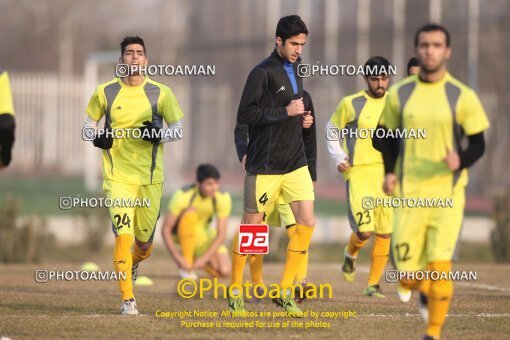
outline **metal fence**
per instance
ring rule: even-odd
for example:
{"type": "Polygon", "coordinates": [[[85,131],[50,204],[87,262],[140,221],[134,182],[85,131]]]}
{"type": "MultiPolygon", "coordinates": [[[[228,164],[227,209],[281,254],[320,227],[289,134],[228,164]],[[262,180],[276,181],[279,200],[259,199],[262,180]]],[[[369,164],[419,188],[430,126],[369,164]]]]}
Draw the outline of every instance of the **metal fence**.
{"type": "MultiPolygon", "coordinates": [[[[49,170],[72,174],[93,173],[96,180],[100,175],[99,151],[80,140],[85,107],[94,87],[113,76],[113,64],[98,69],[93,80],[87,77],[87,52],[117,48],[119,39],[126,33],[142,35],[148,44],[148,56],[155,64],[214,64],[218,73],[212,78],[174,77],[158,79],[173,89],[184,111],[184,138],[182,142],[165,145],[165,171],[171,188],[180,185],[182,178],[191,179],[195,167],[202,162],[210,162],[219,166],[225,178],[231,178],[232,185],[242,185],[240,168],[233,142],[233,132],[240,95],[250,69],[268,55],[273,48],[275,27],[280,16],[298,13],[307,24],[310,32],[303,59],[310,64],[362,64],[371,55],[382,55],[398,66],[396,81],[404,76],[405,63],[413,52],[413,35],[417,28],[427,21],[441,22],[451,31],[453,52],[449,67],[453,75],[477,89],[492,124],[487,134],[486,156],[471,169],[470,190],[481,193],[489,188],[489,192],[510,187],[510,160],[508,156],[510,116],[506,112],[510,102],[507,78],[510,68],[504,61],[509,47],[505,33],[510,29],[510,2],[502,0],[492,0],[490,6],[481,6],[481,0],[422,1],[388,0],[301,0],[297,1],[281,0],[252,1],[246,0],[222,0],[214,2],[195,0],[170,0],[143,4],[149,19],[134,29],[127,21],[109,22],[108,30],[101,29],[101,34],[88,33],[96,26],[87,24],[87,35],[78,30],[69,37],[55,40],[61,47],[62,57],[59,63],[75,65],[74,74],[63,76],[46,73],[23,73],[31,54],[19,52],[23,46],[0,52],[12,65],[5,65],[10,72],[18,124],[14,163],[4,174],[20,171],[37,172],[49,170]],[[69,40],[87,43],[73,45],[76,53],[69,52],[69,40]],[[182,14],[175,20],[153,20],[171,17],[177,11],[182,14]],[[19,53],[17,57],[10,57],[9,51],[19,53]]],[[[305,80],[305,89],[312,94],[317,119],[319,184],[339,183],[339,176],[328,157],[324,144],[323,127],[342,96],[356,92],[363,86],[362,79],[353,77],[313,77],[305,80]]],[[[84,1],[67,5],[85,21],[95,22],[114,9],[122,16],[142,5],[135,2],[118,8],[111,2],[105,3],[106,9],[90,16],[79,11],[84,1]]],[[[4,21],[0,26],[10,24],[20,36],[26,26],[13,21],[4,21]]],[[[41,32],[51,37],[52,26],[40,26],[41,32]]],[[[37,6],[50,6],[49,2],[37,1],[37,6]]],[[[80,21],[70,21],[69,25],[81,26],[80,21]]],[[[59,69],[69,71],[69,67],[55,67],[54,72],[59,69]]],[[[112,57],[118,58],[117,49],[112,57]]]]}

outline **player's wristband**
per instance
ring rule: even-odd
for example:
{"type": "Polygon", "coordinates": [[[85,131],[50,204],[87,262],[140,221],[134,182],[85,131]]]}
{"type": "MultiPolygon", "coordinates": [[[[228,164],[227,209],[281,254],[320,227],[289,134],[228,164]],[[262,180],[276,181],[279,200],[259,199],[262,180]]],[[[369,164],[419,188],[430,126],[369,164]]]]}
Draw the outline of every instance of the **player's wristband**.
{"type": "Polygon", "coordinates": [[[481,158],[484,152],[485,148],[484,134],[482,132],[477,134],[468,136],[468,141],[469,143],[467,149],[459,152],[460,164],[459,170],[470,167],[472,165],[479,159],[481,158]]]}

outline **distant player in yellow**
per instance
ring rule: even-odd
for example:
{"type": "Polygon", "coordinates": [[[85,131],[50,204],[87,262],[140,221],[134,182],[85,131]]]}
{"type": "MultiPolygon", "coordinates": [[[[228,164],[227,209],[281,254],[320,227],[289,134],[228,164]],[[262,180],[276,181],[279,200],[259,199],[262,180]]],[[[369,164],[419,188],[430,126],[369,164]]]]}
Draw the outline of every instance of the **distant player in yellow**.
{"type": "Polygon", "coordinates": [[[84,126],[83,137],[89,139],[91,131],[95,130],[100,119],[105,118],[104,129],[97,130],[93,142],[94,146],[103,149],[103,188],[108,198],[117,199],[150,200],[150,206],[118,207],[111,207],[112,228],[115,236],[114,265],[116,272],[125,272],[127,279],[118,281],[122,296],[121,315],[137,315],[138,311],[133,291],[133,285],[137,276],[138,264],[151,255],[155,227],[159,216],[163,181],[163,143],[179,139],[183,113],[174,95],[169,87],[150,79],[140,72],[140,67],[148,64],[144,42],[140,37],[126,37],[121,43],[121,56],[118,64],[128,64],[129,70],[124,78],[117,77],[106,83],[99,85],[92,97],[86,111],[87,117],[84,126]],[[163,128],[163,120],[168,126],[167,130],[163,128]]]}
{"type": "Polygon", "coordinates": [[[227,231],[228,219],[231,213],[231,195],[227,192],[221,192],[219,188],[220,172],[212,165],[204,164],[197,167],[196,183],[177,190],[173,195],[168,206],[169,211],[166,217],[162,231],[163,239],[167,248],[180,270],[179,274],[181,278],[197,278],[194,269],[203,268],[213,276],[226,277],[230,275],[230,261],[227,249],[224,244],[227,231]],[[216,228],[209,226],[214,217],[216,221],[216,228]],[[181,252],[177,249],[176,244],[180,244],[181,252]]]}
{"type": "MultiPolygon", "coordinates": [[[[381,129],[425,129],[427,138],[388,139],[374,140],[374,145],[383,153],[386,172],[384,190],[389,194],[395,193],[399,197],[453,199],[454,207],[424,207],[412,208],[400,207],[395,210],[395,229],[392,241],[392,257],[398,270],[404,272],[427,270],[447,273],[451,271],[451,260],[455,250],[461,227],[465,200],[465,190],[468,180],[467,168],[475,163],[484,154],[484,132],[489,126],[488,119],[476,93],[447,72],[447,63],[451,54],[449,33],[443,26],[428,24],[419,29],[415,36],[415,52],[420,64],[420,75],[408,77],[390,88],[385,108],[379,123],[381,129]],[[467,139],[467,147],[461,143],[467,139]]],[[[404,287],[420,291],[419,309],[428,326],[425,339],[439,339],[453,292],[453,282],[448,280],[418,281],[410,277],[400,282],[404,287]]]]}
{"type": "Polygon", "coordinates": [[[407,65],[407,75],[418,75],[420,71],[419,60],[415,57],[411,57],[408,62],[407,65]]]}
{"type": "Polygon", "coordinates": [[[384,179],[384,165],[381,153],[373,148],[370,134],[376,127],[384,107],[389,80],[388,72],[390,65],[388,60],[378,55],[369,59],[365,64],[365,70],[371,70],[364,78],[367,84],[367,89],[343,98],[336,109],[327,125],[328,147],[330,154],[335,161],[337,169],[342,173],[346,183],[346,193],[348,217],[352,231],[349,242],[344,251],[344,259],[342,268],[343,276],[347,282],[353,282],[355,278],[355,263],[359,251],[368,241],[375,232],[375,238],[372,250],[372,260],[367,287],[364,291],[364,295],[385,298],[379,285],[379,281],[388,260],[393,213],[391,208],[365,206],[365,200],[385,196],[382,187],[384,179]],[[345,131],[342,148],[337,138],[345,131]]]}
{"type": "Polygon", "coordinates": [[[10,163],[12,158],[12,149],[15,138],[15,123],[13,102],[9,79],[7,71],[0,66],[0,169],[7,167],[10,163]]]}

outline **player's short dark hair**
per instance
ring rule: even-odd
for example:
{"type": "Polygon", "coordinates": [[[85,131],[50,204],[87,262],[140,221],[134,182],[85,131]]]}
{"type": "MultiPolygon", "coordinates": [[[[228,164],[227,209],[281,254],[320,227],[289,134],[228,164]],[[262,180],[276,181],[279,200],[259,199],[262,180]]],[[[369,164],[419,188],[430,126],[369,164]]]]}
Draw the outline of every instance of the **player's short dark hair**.
{"type": "Polygon", "coordinates": [[[381,56],[374,56],[369,59],[366,62],[364,66],[365,74],[366,77],[370,76],[389,75],[388,73],[390,65],[390,62],[385,58],[381,56]]]}
{"type": "Polygon", "coordinates": [[[142,46],[144,51],[144,53],[146,53],[146,49],[145,46],[144,41],[141,37],[137,36],[128,36],[123,39],[120,45],[121,45],[121,55],[123,55],[125,51],[127,46],[131,44],[138,44],[142,46]]]}
{"type": "Polygon", "coordinates": [[[431,23],[428,23],[419,28],[416,32],[415,37],[414,45],[417,47],[419,42],[419,35],[424,32],[427,32],[440,31],[444,33],[446,38],[446,44],[448,48],[450,45],[450,35],[447,29],[444,27],[440,25],[431,23]]]}
{"type": "Polygon", "coordinates": [[[286,40],[291,37],[302,33],[308,35],[308,31],[306,25],[298,15],[290,15],[280,18],[280,19],[277,25],[276,32],[276,37],[280,37],[284,46],[286,40]]]}
{"type": "Polygon", "coordinates": [[[408,62],[407,65],[407,75],[410,75],[410,69],[411,67],[415,67],[420,66],[419,61],[416,57],[411,57],[408,62]]]}
{"type": "Polygon", "coordinates": [[[210,164],[203,164],[199,165],[196,171],[196,178],[198,182],[202,182],[207,179],[212,178],[218,180],[220,179],[220,174],[217,168],[214,166],[210,164]]]}

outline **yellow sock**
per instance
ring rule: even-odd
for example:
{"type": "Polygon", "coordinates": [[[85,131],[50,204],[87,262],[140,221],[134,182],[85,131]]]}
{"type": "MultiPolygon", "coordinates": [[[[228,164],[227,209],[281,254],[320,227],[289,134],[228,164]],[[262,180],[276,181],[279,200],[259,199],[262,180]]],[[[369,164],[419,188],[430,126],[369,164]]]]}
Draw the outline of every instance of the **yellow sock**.
{"type": "Polygon", "coordinates": [[[125,280],[121,278],[119,281],[119,285],[123,301],[128,300],[134,297],[132,283],[132,276],[131,272],[132,268],[132,262],[131,247],[134,239],[133,235],[126,234],[122,234],[115,237],[115,244],[113,258],[114,256],[114,268],[117,273],[125,273],[125,280]]]}
{"type": "MultiPolygon", "coordinates": [[[[431,281],[427,279],[423,279],[425,280],[422,280],[418,288],[419,291],[427,296],[429,295],[430,289],[430,285],[431,281]]],[[[430,264],[427,268],[428,271],[431,271],[430,264]]]]}
{"type": "MultiPolygon", "coordinates": [[[[301,282],[306,280],[307,274],[308,260],[309,252],[307,252],[304,257],[304,258],[298,268],[296,275],[294,279],[294,283],[301,283],[301,282]]],[[[296,225],[292,225],[292,226],[287,228],[287,233],[290,239],[294,233],[296,229],[296,225]]]]}
{"type": "Polygon", "coordinates": [[[192,210],[188,210],[181,216],[178,227],[178,233],[179,241],[182,250],[182,254],[184,258],[188,263],[188,264],[193,265],[193,261],[195,248],[196,228],[197,228],[198,215],[196,211],[192,210]]]}
{"type": "Polygon", "coordinates": [[[143,250],[138,246],[136,242],[134,242],[132,254],[132,262],[133,266],[141,262],[150,256],[152,252],[153,247],[152,243],[150,246],[147,250],[143,250]]]}
{"type": "Polygon", "coordinates": [[[418,290],[422,293],[428,296],[430,291],[430,280],[422,280],[420,285],[419,286],[418,290]]]}
{"type": "Polygon", "coordinates": [[[232,241],[232,251],[233,255],[232,264],[232,270],[231,285],[236,284],[240,286],[239,288],[242,290],[243,276],[244,269],[248,255],[239,254],[239,234],[237,231],[232,241]]]}
{"type": "Polygon", "coordinates": [[[350,238],[348,246],[348,255],[351,257],[357,257],[359,250],[364,247],[364,245],[368,242],[368,238],[367,240],[360,240],[356,233],[352,231],[350,238]]]}
{"type": "Polygon", "coordinates": [[[309,252],[307,252],[304,256],[300,264],[296,273],[295,280],[293,280],[297,283],[300,283],[304,281],[306,281],[307,273],[308,262],[309,252]]]}
{"type": "Polygon", "coordinates": [[[369,286],[378,284],[381,276],[383,272],[389,256],[390,238],[383,238],[376,235],[372,250],[371,257],[371,266],[369,274],[368,283],[369,286]]]}
{"type": "Polygon", "coordinates": [[[412,290],[419,290],[419,286],[420,287],[422,281],[419,281],[415,279],[401,279],[399,282],[402,287],[412,290]]]}
{"type": "Polygon", "coordinates": [[[295,231],[290,239],[287,250],[287,254],[284,271],[280,285],[280,289],[285,289],[291,286],[296,275],[298,268],[308,252],[308,248],[310,243],[314,228],[315,227],[308,227],[300,224],[296,224],[295,231]]]}
{"type": "Polygon", "coordinates": [[[263,255],[251,255],[249,256],[250,262],[250,268],[251,278],[254,285],[263,283],[263,255]]]}
{"type": "MultiPolygon", "coordinates": [[[[428,323],[427,335],[438,337],[440,337],[442,327],[446,317],[453,292],[453,282],[449,280],[438,280],[430,282],[428,298],[429,324],[428,323]]],[[[451,269],[451,261],[445,261],[443,262],[434,262],[430,263],[430,270],[440,272],[449,272],[451,269]]]]}

